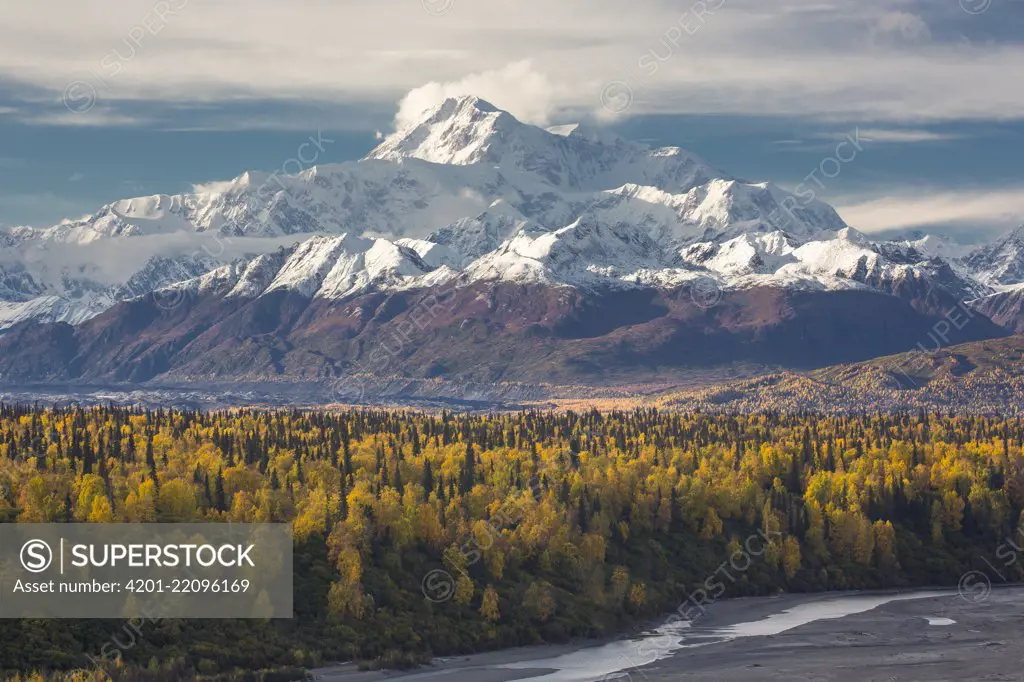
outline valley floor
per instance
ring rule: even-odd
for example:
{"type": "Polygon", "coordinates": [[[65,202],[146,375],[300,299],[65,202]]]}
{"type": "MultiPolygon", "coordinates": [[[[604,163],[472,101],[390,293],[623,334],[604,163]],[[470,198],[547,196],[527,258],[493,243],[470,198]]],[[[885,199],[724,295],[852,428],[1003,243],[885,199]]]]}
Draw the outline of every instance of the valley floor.
{"type": "Polygon", "coordinates": [[[333,383],[286,380],[264,381],[200,381],[175,383],[111,384],[10,384],[0,379],[0,402],[140,405],[189,409],[221,409],[244,406],[274,408],[339,408],[351,404],[430,411],[505,412],[526,409],[569,409],[579,412],[650,407],[677,412],[732,413],[754,414],[769,410],[785,413],[860,413],[866,405],[879,412],[922,411],[1018,415],[1024,400],[1024,333],[1004,338],[963,344],[925,353],[917,351],[806,372],[781,371],[777,368],[741,364],[700,369],[665,369],[655,381],[626,383],[611,381],[601,386],[498,382],[488,383],[439,379],[380,378],[367,375],[338,378],[333,383]]]}
{"type": "Polygon", "coordinates": [[[443,660],[428,668],[406,673],[385,672],[361,673],[346,665],[316,670],[317,679],[339,682],[367,682],[384,679],[495,682],[534,679],[550,682],[646,682],[671,681],[760,682],[769,680],[851,682],[951,682],[965,680],[1024,680],[1024,666],[1018,657],[1024,643],[1024,586],[992,590],[988,595],[967,594],[971,601],[952,591],[892,601],[859,613],[833,618],[835,608],[853,610],[871,604],[876,595],[785,595],[776,597],[723,600],[710,606],[707,616],[681,632],[682,646],[674,654],[646,665],[651,649],[638,640],[586,648],[578,646],[535,647],[443,660]],[[801,612],[818,614],[819,619],[775,634],[754,634],[779,629],[777,623],[801,612]],[[584,661],[608,661],[610,654],[619,660],[620,671],[596,674],[574,665],[584,661]]]}
{"type": "MultiPolygon", "coordinates": [[[[1024,644],[1024,588],[994,590],[984,602],[973,603],[955,594],[918,600],[894,601],[869,611],[833,620],[821,620],[775,635],[746,638],[685,650],[673,657],[632,672],[632,679],[685,681],[750,682],[766,680],[852,682],[950,682],[966,680],[1024,680],[1019,652],[1024,644]]],[[[712,616],[704,626],[713,627],[712,616]]]]}

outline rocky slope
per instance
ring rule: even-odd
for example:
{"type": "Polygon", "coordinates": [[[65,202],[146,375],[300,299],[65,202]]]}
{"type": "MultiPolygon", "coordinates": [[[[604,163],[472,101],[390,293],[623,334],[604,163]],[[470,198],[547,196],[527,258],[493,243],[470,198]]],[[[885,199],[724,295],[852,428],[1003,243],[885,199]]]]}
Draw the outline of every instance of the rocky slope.
{"type": "Polygon", "coordinates": [[[658,405],[674,409],[732,412],[760,412],[765,410],[861,413],[866,409],[891,412],[924,410],[1021,415],[1024,402],[1024,335],[1013,336],[898,354],[862,362],[835,366],[808,373],[783,372],[686,391],[672,391],[654,401],[658,405]]]}

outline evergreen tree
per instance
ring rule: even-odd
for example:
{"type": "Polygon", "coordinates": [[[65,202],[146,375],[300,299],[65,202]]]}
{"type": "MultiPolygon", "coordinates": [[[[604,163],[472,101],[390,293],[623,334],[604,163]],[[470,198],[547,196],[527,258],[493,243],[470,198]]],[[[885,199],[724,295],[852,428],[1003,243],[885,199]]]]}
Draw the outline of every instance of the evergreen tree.
{"type": "Polygon", "coordinates": [[[218,468],[218,470],[215,482],[214,500],[215,508],[220,512],[226,512],[228,508],[225,491],[223,472],[222,468],[218,468]]]}

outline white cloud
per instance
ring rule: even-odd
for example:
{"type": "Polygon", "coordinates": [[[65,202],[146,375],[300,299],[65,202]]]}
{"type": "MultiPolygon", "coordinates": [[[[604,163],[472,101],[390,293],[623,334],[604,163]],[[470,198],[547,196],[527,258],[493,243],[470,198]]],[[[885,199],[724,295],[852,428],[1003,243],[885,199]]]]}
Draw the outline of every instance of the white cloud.
{"type": "Polygon", "coordinates": [[[108,107],[80,112],[75,112],[62,108],[53,112],[37,113],[32,114],[26,113],[18,117],[19,122],[35,125],[57,126],[64,127],[101,127],[116,126],[120,127],[139,126],[147,122],[145,118],[116,113],[108,107]]]}
{"type": "MultiPolygon", "coordinates": [[[[637,0],[625,5],[619,0],[489,0],[485,3],[458,2],[442,17],[427,13],[419,0],[378,0],[368,3],[269,0],[169,1],[177,12],[154,24],[150,0],[52,0],[46,13],[29,3],[8,3],[0,29],[0,78],[46,89],[57,112],[63,92],[78,80],[91,84],[103,104],[123,99],[214,102],[232,98],[270,98],[288,101],[326,100],[351,104],[393,102],[409,92],[403,116],[446,91],[470,89],[529,120],[544,121],[555,110],[593,111],[606,84],[619,80],[629,84],[635,97],[628,112],[818,116],[856,122],[1024,118],[1024,89],[1008,87],[1024,69],[1024,46],[1018,43],[964,44],[938,41],[928,22],[941,20],[923,9],[970,22],[953,1],[948,9],[915,3],[915,12],[893,11],[893,0],[837,0],[827,3],[777,5],[756,0],[667,3],[662,0],[637,0]],[[637,62],[653,50],[670,57],[652,73],[637,62]]],[[[84,119],[55,114],[58,122],[81,125],[84,119]]],[[[90,125],[121,123],[117,118],[100,116],[90,125]]],[[[81,88],[72,92],[75,107],[81,103],[81,88]]]]}
{"type": "Polygon", "coordinates": [[[44,264],[46,272],[58,275],[65,269],[74,271],[87,264],[88,276],[95,281],[107,285],[122,284],[155,256],[174,257],[215,253],[226,261],[261,253],[271,252],[282,246],[290,246],[301,240],[294,235],[273,237],[236,237],[221,239],[214,234],[180,231],[162,234],[133,237],[120,237],[83,244],[67,244],[59,242],[36,242],[20,248],[0,252],[0,261],[33,262],[44,264]]]}
{"type": "Polygon", "coordinates": [[[219,194],[228,192],[236,186],[233,180],[226,180],[224,181],[212,181],[205,183],[200,183],[193,185],[193,192],[201,194],[207,193],[214,194],[219,194]]]}
{"type": "Polygon", "coordinates": [[[996,226],[1020,224],[1024,216],[1024,187],[989,190],[922,189],[904,192],[879,199],[849,199],[833,202],[840,214],[847,223],[866,233],[905,228],[921,228],[937,225],[960,224],[975,225],[980,229],[996,226]]]}
{"type": "Polygon", "coordinates": [[[874,143],[918,143],[947,141],[961,138],[962,136],[955,133],[937,132],[921,129],[897,129],[865,128],[859,130],[859,139],[874,143]]]}
{"type": "Polygon", "coordinates": [[[878,19],[873,31],[873,36],[877,38],[885,37],[912,42],[926,41],[931,39],[931,32],[927,23],[918,15],[902,11],[890,11],[882,14],[878,19]]]}
{"type": "Polygon", "coordinates": [[[396,129],[401,129],[416,123],[426,111],[436,106],[450,96],[475,95],[512,114],[522,121],[539,125],[546,125],[554,108],[554,87],[546,75],[536,70],[529,61],[520,61],[508,65],[503,68],[469,75],[456,81],[442,83],[432,82],[412,90],[401,100],[395,120],[396,129]]]}

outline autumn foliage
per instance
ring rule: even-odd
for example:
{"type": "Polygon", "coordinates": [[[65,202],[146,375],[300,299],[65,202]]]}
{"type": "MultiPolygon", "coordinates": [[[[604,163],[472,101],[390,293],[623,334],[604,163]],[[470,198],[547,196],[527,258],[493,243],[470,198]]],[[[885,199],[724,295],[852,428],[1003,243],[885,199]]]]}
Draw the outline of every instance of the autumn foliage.
{"type": "MultiPolygon", "coordinates": [[[[329,660],[373,660],[400,667],[434,655],[603,634],[675,609],[756,531],[773,538],[765,551],[726,584],[727,595],[954,583],[963,571],[1017,532],[1024,506],[1024,426],[1019,419],[918,414],[839,416],[805,414],[701,415],[644,410],[463,415],[364,410],[341,413],[243,410],[221,413],[0,406],[0,511],[8,522],[291,522],[295,534],[296,618],[289,621],[157,621],[120,655],[119,665],[139,672],[172,664],[197,676],[279,666],[312,667],[329,660]],[[439,592],[426,576],[449,576],[452,583],[439,592]]],[[[122,623],[39,622],[1,624],[0,666],[8,670],[84,667],[122,623]]],[[[1022,577],[1016,561],[1006,574],[1022,577]]]]}

